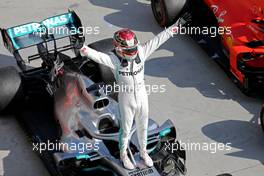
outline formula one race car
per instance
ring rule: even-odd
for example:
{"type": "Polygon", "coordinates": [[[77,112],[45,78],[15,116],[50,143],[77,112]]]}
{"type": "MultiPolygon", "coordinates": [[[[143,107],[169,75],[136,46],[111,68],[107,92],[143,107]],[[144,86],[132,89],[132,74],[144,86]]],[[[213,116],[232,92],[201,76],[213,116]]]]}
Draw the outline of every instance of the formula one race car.
{"type": "MultiPolygon", "coordinates": [[[[150,118],[148,133],[148,151],[154,162],[154,166],[148,168],[139,160],[139,145],[137,140],[134,125],[131,134],[131,139],[128,151],[131,160],[137,165],[136,169],[131,171],[124,169],[120,161],[118,144],[119,134],[119,118],[118,103],[112,93],[108,93],[104,85],[113,83],[113,77],[111,80],[111,71],[85,57],[81,57],[76,44],[83,42],[84,38],[82,24],[75,12],[69,11],[68,13],[51,17],[39,23],[30,23],[6,29],[1,29],[4,45],[14,56],[21,71],[19,73],[15,67],[0,68],[0,111],[7,113],[13,113],[21,124],[33,145],[33,150],[37,152],[40,156],[51,175],[55,176],[108,175],[133,176],[140,175],[156,176],[160,175],[164,176],[185,175],[186,171],[185,163],[186,155],[176,138],[176,130],[170,119],[160,126],[150,118]],[[29,52],[36,48],[38,53],[23,59],[21,52],[27,48],[31,48],[29,52]],[[37,67],[33,67],[28,64],[38,60],[41,64],[37,67]],[[69,44],[65,45],[67,39],[69,44]]],[[[89,45],[90,47],[103,52],[109,52],[113,50],[112,39],[105,39],[89,45]]]]}
{"type": "Polygon", "coordinates": [[[209,42],[206,40],[210,49],[215,48],[212,56],[218,56],[220,64],[230,72],[234,80],[245,93],[249,93],[253,89],[263,88],[264,78],[264,0],[258,0],[245,1],[237,0],[227,1],[211,0],[197,0],[193,1],[187,0],[151,0],[153,13],[158,23],[163,27],[169,25],[175,21],[179,15],[185,11],[190,11],[193,15],[194,24],[192,29],[196,31],[200,29],[193,27],[216,27],[223,31],[217,31],[221,34],[216,37],[212,37],[209,42]]]}

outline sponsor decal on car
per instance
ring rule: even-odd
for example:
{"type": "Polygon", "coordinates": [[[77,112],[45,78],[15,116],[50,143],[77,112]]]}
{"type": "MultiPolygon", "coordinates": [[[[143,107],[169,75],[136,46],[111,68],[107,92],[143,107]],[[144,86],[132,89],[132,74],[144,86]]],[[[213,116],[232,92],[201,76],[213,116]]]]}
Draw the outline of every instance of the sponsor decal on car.
{"type": "Polygon", "coordinates": [[[31,23],[20,26],[19,26],[9,29],[9,33],[11,32],[10,30],[12,30],[12,34],[14,34],[10,36],[14,37],[18,37],[33,33],[34,32],[39,31],[41,30],[41,26],[43,26],[43,25],[47,28],[51,28],[59,26],[61,26],[65,25],[69,23],[72,23],[72,18],[71,13],[67,13],[69,14],[65,14],[58,16],[52,17],[45,20],[40,23],[31,23]]]}
{"type": "Polygon", "coordinates": [[[71,14],[69,13],[70,14],[66,14],[59,16],[49,18],[43,21],[42,24],[46,26],[47,28],[51,28],[64,25],[69,23],[72,22],[71,14]]]}
{"type": "Polygon", "coordinates": [[[37,30],[40,26],[40,24],[38,23],[32,23],[28,24],[20,26],[13,28],[13,33],[14,35],[12,36],[17,37],[18,37],[32,33],[37,30]]]}
{"type": "Polygon", "coordinates": [[[224,21],[224,16],[226,16],[227,12],[226,10],[222,10],[222,11],[219,10],[219,6],[217,5],[211,5],[211,8],[213,12],[217,18],[217,19],[219,23],[223,23],[224,21]]]}
{"type": "Polygon", "coordinates": [[[148,168],[146,169],[138,170],[130,172],[129,175],[132,176],[148,176],[154,174],[154,170],[152,168],[148,168]]]}

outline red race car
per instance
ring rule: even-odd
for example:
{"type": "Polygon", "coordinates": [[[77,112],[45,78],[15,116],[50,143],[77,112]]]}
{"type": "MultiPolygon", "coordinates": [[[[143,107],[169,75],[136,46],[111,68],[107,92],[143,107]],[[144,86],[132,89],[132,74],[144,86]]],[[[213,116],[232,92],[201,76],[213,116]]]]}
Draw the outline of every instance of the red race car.
{"type": "Polygon", "coordinates": [[[220,48],[226,59],[221,58],[225,64],[225,68],[227,68],[242,90],[248,93],[248,92],[254,88],[261,88],[264,84],[264,0],[185,0],[151,0],[153,13],[158,23],[163,27],[170,25],[183,13],[187,10],[193,14],[193,25],[203,27],[214,26],[220,29],[222,33],[216,37],[219,42],[216,47],[220,48]]]}

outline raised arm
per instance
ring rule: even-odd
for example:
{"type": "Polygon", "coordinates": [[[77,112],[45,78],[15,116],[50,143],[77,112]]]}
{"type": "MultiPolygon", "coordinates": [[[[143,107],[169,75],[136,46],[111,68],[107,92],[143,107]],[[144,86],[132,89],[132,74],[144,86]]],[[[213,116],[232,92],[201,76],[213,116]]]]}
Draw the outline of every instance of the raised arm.
{"type": "Polygon", "coordinates": [[[187,23],[191,21],[191,16],[189,13],[185,13],[183,16],[178,19],[176,23],[171,26],[160,33],[152,39],[146,42],[146,43],[142,45],[143,53],[143,57],[145,60],[156,50],[169,39],[177,32],[179,26],[183,26],[187,24],[187,23]]]}
{"type": "Polygon", "coordinates": [[[112,59],[109,55],[105,54],[106,53],[99,52],[89,47],[84,45],[80,50],[81,54],[81,55],[86,56],[90,59],[99,64],[102,64],[106,66],[112,68],[110,69],[115,69],[115,66],[117,61],[112,59]]]}
{"type": "Polygon", "coordinates": [[[144,60],[145,60],[155,51],[164,43],[170,38],[174,35],[173,34],[170,30],[170,28],[169,28],[165,30],[160,33],[152,39],[148,41],[144,44],[142,45],[143,55],[144,60]]]}

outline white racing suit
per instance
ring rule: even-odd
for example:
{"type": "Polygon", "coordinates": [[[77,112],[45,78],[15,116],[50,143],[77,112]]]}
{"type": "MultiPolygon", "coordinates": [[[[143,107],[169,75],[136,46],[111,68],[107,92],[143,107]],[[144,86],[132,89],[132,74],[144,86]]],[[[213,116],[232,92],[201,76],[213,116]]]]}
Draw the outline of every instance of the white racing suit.
{"type": "Polygon", "coordinates": [[[114,52],[110,54],[106,54],[95,50],[85,46],[85,48],[82,53],[82,55],[86,55],[87,57],[100,64],[110,67],[116,79],[117,83],[120,88],[118,96],[120,115],[121,113],[121,118],[120,139],[119,144],[120,152],[125,152],[128,147],[128,144],[133,121],[135,119],[137,130],[137,134],[140,147],[141,150],[146,150],[147,144],[148,113],[149,113],[148,97],[145,86],[144,79],[144,70],[145,62],[149,56],[173,35],[170,28],[168,28],[156,36],[156,37],[142,45],[138,45],[138,54],[137,58],[131,61],[128,61],[117,56],[114,52]]]}

